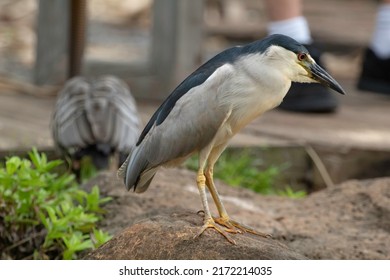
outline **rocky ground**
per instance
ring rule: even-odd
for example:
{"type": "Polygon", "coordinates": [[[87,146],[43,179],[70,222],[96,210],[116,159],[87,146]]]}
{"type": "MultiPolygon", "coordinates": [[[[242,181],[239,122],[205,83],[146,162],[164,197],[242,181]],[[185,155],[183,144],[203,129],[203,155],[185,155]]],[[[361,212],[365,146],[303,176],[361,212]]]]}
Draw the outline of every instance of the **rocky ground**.
{"type": "Polygon", "coordinates": [[[103,173],[84,186],[88,188],[97,183],[104,193],[111,196],[115,199],[106,206],[108,213],[103,227],[116,236],[112,240],[88,255],[86,259],[306,259],[390,259],[390,178],[360,181],[348,181],[333,188],[317,192],[302,199],[259,195],[245,189],[235,188],[216,182],[230,217],[263,232],[272,234],[273,238],[262,238],[247,234],[230,235],[236,241],[236,245],[232,245],[216,232],[209,230],[199,238],[193,239],[202,224],[202,216],[196,213],[202,208],[195,183],[195,173],[182,169],[166,169],[159,172],[149,190],[143,194],[137,194],[125,191],[123,184],[112,173],[103,173]]]}

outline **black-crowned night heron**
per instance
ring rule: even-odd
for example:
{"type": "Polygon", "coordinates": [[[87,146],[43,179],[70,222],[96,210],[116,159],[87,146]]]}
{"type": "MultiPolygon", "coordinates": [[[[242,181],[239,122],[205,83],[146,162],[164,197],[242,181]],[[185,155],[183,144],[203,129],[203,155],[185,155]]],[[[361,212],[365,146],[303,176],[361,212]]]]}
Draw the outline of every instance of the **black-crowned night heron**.
{"type": "Polygon", "coordinates": [[[318,82],[344,95],[344,90],[332,77],[313,60],[305,47],[289,37],[281,35],[272,35],[261,40],[242,46],[230,48],[220,53],[201,66],[181,83],[169,96],[154,114],[142,132],[134,149],[118,172],[119,177],[123,177],[127,188],[139,193],[146,191],[156,173],[161,166],[177,165],[194,153],[199,153],[199,166],[197,174],[197,183],[204,211],[204,225],[196,236],[200,235],[208,228],[214,228],[233,244],[234,242],[227,233],[249,232],[263,236],[269,236],[256,231],[231,219],[225,210],[213,181],[213,166],[227,145],[228,141],[242,128],[255,118],[280,104],[290,87],[291,82],[312,83],[318,82]],[[219,212],[219,217],[213,218],[210,212],[206,195],[206,187],[208,188],[219,212]]]}
{"type": "Polygon", "coordinates": [[[79,160],[85,156],[90,156],[97,169],[103,169],[108,167],[109,159],[110,155],[115,152],[119,152],[119,161],[121,165],[128,155],[132,147],[136,144],[140,130],[140,122],[135,102],[128,87],[124,82],[117,78],[112,76],[103,76],[95,79],[89,79],[82,77],[75,77],[66,82],[63,88],[60,92],[54,109],[54,113],[52,121],[52,132],[55,144],[64,154],[71,157],[73,169],[77,174],[79,167],[79,160]]]}

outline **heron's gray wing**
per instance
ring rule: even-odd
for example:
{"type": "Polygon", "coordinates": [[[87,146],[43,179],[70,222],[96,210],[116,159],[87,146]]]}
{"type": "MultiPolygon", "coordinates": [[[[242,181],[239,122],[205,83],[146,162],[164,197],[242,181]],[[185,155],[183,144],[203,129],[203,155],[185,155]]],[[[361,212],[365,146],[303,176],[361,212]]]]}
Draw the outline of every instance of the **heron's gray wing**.
{"type": "Polygon", "coordinates": [[[157,126],[163,123],[174,107],[177,101],[184,95],[189,93],[191,89],[200,85],[206,81],[215,71],[224,65],[229,64],[233,64],[239,57],[239,53],[241,53],[243,49],[242,47],[232,47],[218,54],[212,58],[202,65],[183,81],[167,98],[157,110],[153,115],[145,127],[140,136],[138,140],[137,145],[139,145],[152,127],[155,125],[157,126]]]}
{"type": "Polygon", "coordinates": [[[136,191],[140,192],[146,190],[158,167],[176,160],[188,157],[192,153],[205,147],[214,137],[230,109],[226,107],[221,107],[218,98],[218,92],[223,89],[223,83],[231,77],[233,70],[229,64],[224,64],[213,72],[202,84],[193,87],[179,98],[162,123],[156,122],[143,137],[143,139],[133,150],[128,161],[125,173],[123,169],[118,173],[124,175],[128,189],[135,185],[136,191]]]}
{"type": "Polygon", "coordinates": [[[83,78],[77,77],[68,81],[59,94],[55,107],[51,125],[52,127],[52,131],[55,144],[65,150],[72,148],[84,147],[93,141],[93,137],[86,117],[84,111],[85,100],[90,88],[90,84],[83,78]]]}

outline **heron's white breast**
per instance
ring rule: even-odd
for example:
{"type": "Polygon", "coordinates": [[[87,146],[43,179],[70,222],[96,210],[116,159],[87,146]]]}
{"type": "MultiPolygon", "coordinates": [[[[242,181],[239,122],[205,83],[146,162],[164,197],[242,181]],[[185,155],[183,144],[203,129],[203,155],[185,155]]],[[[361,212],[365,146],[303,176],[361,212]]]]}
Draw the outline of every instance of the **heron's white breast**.
{"type": "Polygon", "coordinates": [[[231,106],[232,112],[226,124],[232,132],[233,135],[254,119],[277,106],[281,103],[291,84],[291,82],[282,72],[268,64],[263,55],[248,55],[234,64],[235,72],[232,79],[227,80],[219,87],[219,101],[226,106],[231,106]]]}

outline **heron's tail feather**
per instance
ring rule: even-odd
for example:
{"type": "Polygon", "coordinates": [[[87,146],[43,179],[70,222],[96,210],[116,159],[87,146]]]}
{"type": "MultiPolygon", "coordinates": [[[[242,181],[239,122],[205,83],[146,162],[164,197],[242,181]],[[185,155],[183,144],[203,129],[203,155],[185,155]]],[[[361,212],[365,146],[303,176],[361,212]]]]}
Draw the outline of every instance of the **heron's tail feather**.
{"type": "Polygon", "coordinates": [[[117,177],[120,178],[125,179],[126,174],[126,170],[129,162],[130,160],[130,155],[132,154],[129,154],[124,162],[122,163],[117,172],[117,177]]]}
{"type": "Polygon", "coordinates": [[[146,191],[154,177],[158,169],[158,167],[143,171],[145,172],[141,173],[134,187],[134,191],[137,193],[141,193],[146,191]]]}
{"type": "MultiPolygon", "coordinates": [[[[118,168],[119,166],[120,168],[127,159],[129,154],[128,152],[119,152],[118,164],[118,168]]],[[[119,169],[118,172],[119,174],[119,169]]]]}
{"type": "Polygon", "coordinates": [[[123,178],[127,189],[129,190],[133,187],[135,192],[140,193],[146,191],[159,167],[150,167],[148,162],[141,151],[142,147],[137,146],[130,153],[126,160],[119,169],[117,173],[119,178],[123,178]]]}

